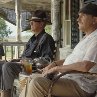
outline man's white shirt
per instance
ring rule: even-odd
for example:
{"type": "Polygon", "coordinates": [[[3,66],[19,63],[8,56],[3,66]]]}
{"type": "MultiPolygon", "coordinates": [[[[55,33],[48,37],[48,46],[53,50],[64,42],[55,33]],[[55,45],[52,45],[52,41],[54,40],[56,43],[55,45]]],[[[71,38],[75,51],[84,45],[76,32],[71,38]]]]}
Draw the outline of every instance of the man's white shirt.
{"type": "MultiPolygon", "coordinates": [[[[63,65],[67,65],[78,62],[84,61],[84,60],[93,62],[97,64],[97,29],[89,35],[83,38],[76,46],[71,54],[66,58],[64,63],[63,64],[63,65]]],[[[97,91],[97,75],[95,78],[95,76],[80,74],[69,74],[65,76],[62,77],[66,78],[76,81],[81,88],[85,91],[89,93],[93,93],[96,89],[97,91]]],[[[93,70],[90,71],[93,72],[93,70]]],[[[97,69],[97,66],[95,66],[96,67],[97,69]]]]}

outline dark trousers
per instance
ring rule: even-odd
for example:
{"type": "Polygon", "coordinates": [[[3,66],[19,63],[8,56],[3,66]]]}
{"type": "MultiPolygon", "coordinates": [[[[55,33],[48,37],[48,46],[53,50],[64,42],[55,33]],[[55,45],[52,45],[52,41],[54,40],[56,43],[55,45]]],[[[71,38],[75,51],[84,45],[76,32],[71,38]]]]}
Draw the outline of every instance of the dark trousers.
{"type": "Polygon", "coordinates": [[[6,62],[4,61],[0,61],[0,88],[1,86],[1,81],[2,69],[2,65],[6,62]]]}
{"type": "Polygon", "coordinates": [[[2,67],[2,71],[1,82],[1,89],[4,90],[12,89],[13,83],[15,78],[17,78],[19,74],[22,70],[21,65],[20,63],[12,62],[5,62],[2,67]]]}
{"type": "Polygon", "coordinates": [[[4,61],[0,61],[0,76],[1,78],[2,70],[2,65],[6,62],[4,61]]]}

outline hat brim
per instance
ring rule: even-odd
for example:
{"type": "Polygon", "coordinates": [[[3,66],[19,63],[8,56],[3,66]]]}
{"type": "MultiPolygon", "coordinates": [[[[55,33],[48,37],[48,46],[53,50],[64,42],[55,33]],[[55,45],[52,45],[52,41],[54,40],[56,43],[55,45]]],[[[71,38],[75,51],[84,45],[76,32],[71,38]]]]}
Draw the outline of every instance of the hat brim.
{"type": "Polygon", "coordinates": [[[47,18],[44,18],[32,17],[29,21],[37,20],[46,21],[47,21],[47,18]]]}
{"type": "Polygon", "coordinates": [[[32,18],[27,20],[28,21],[35,21],[33,20],[42,21],[46,21],[47,23],[47,24],[51,25],[52,24],[47,18],[41,19],[43,18],[33,17],[32,18]]]}
{"type": "Polygon", "coordinates": [[[33,17],[29,20],[33,21],[31,20],[43,20],[40,18],[36,17],[33,17]]]}

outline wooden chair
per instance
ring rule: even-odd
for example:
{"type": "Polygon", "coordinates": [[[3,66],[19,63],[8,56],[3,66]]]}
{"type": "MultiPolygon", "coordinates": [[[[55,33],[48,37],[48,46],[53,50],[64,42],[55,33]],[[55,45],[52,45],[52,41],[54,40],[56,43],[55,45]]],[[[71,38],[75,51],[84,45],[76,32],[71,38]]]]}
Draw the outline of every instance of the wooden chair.
{"type": "MultiPolygon", "coordinates": [[[[72,71],[65,72],[57,76],[53,79],[49,89],[48,95],[44,97],[57,97],[59,96],[55,96],[51,95],[53,85],[55,84],[58,79],[64,75],[68,74],[77,73],[85,74],[96,75],[97,77],[97,73],[84,72],[72,70],[72,71]]],[[[97,97],[97,95],[96,90],[93,96],[92,94],[92,97],[97,97]]]]}

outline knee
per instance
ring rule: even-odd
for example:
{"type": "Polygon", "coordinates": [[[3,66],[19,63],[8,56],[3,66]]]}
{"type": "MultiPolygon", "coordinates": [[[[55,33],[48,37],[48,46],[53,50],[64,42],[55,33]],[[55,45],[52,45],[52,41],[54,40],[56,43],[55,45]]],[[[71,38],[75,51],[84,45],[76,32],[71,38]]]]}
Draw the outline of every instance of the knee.
{"type": "Polygon", "coordinates": [[[3,71],[8,69],[8,68],[10,64],[11,63],[7,62],[3,64],[2,69],[3,71]]]}
{"type": "MultiPolygon", "coordinates": [[[[36,93],[37,90],[37,93],[43,93],[41,94],[46,95],[48,91],[49,87],[51,83],[51,81],[43,77],[36,77],[36,78],[31,80],[28,88],[28,93],[36,93]]],[[[41,97],[42,97],[42,96],[41,95],[41,97]]]]}
{"type": "Polygon", "coordinates": [[[29,84],[29,86],[30,90],[31,90],[37,87],[41,84],[41,81],[42,77],[37,77],[33,79],[32,79],[29,84]]]}
{"type": "Polygon", "coordinates": [[[36,85],[35,84],[39,83],[39,81],[41,77],[37,77],[33,79],[30,81],[31,86],[32,85],[36,85]]]}

